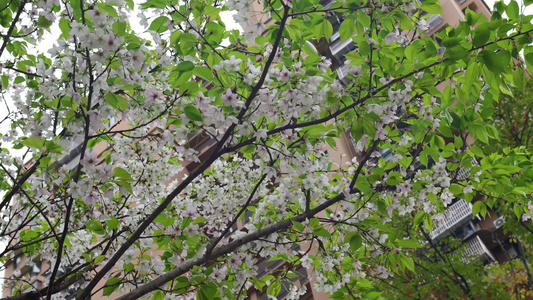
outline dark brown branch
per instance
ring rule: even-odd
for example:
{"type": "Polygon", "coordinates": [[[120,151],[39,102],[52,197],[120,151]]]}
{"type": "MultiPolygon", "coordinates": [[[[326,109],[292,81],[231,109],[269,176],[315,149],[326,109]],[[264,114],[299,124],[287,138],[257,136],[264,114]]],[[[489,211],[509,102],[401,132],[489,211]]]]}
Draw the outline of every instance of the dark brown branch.
{"type": "Polygon", "coordinates": [[[17,12],[10,26],[6,35],[4,36],[2,45],[0,48],[0,57],[2,56],[3,52],[4,51],[16,25],[20,17],[20,16],[24,9],[24,7],[27,2],[26,0],[23,0],[20,4],[18,8],[17,12]]]}

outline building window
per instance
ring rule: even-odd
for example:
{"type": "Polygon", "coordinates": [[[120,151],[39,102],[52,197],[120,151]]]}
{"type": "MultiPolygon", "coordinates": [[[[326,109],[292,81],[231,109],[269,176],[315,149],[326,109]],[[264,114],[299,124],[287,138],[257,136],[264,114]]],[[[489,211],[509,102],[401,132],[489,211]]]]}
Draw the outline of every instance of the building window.
{"type": "Polygon", "coordinates": [[[21,260],[21,256],[17,256],[14,261],[14,270],[15,270],[20,266],[21,260]]]}
{"type": "Polygon", "coordinates": [[[34,264],[30,272],[30,279],[34,279],[35,277],[41,273],[41,261],[37,261],[39,262],[34,262],[34,264]]]}

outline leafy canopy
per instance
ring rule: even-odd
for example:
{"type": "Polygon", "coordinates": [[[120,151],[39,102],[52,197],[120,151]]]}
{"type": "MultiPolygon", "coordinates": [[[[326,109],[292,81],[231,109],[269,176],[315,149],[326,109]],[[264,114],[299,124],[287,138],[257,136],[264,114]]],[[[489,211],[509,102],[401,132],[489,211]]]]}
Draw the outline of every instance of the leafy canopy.
{"type": "MultiPolygon", "coordinates": [[[[252,289],[274,296],[285,294],[294,299],[305,293],[307,279],[313,279],[315,289],[330,294],[334,299],[392,297],[379,280],[400,276],[414,277],[425,274],[413,250],[425,243],[420,230],[432,232],[434,219],[450,202],[482,195],[485,200],[474,204],[474,213],[484,216],[491,210],[503,210],[508,218],[527,219],[531,212],[528,199],[531,194],[532,162],[528,149],[512,148],[487,154],[481,148],[499,141],[500,130],[488,121],[499,108],[500,94],[526,87],[525,67],[533,64],[531,16],[523,16],[517,2],[497,2],[491,18],[467,9],[464,23],[438,32],[442,47],[427,32],[430,15],[441,13],[437,0],[416,2],[345,0],[325,4],[315,0],[212,1],[150,0],[140,4],[138,19],[133,19],[133,0],[95,1],[4,1],[0,10],[2,41],[0,51],[3,121],[0,181],[2,191],[0,235],[8,244],[0,259],[5,266],[12,266],[14,254],[51,262],[50,275],[42,287],[32,287],[30,275],[16,272],[7,281],[17,299],[34,296],[87,298],[92,294],[120,294],[126,300],[140,297],[216,299],[243,297],[252,289]],[[352,44],[345,56],[331,59],[321,56],[328,42],[352,44]],[[233,18],[245,28],[244,32],[228,31],[219,13],[228,10],[238,11],[233,18]],[[283,261],[283,266],[268,274],[263,266],[266,261],[283,261]],[[58,28],[58,39],[48,38],[58,28]],[[471,140],[479,141],[477,146],[468,147],[471,140]],[[456,169],[468,175],[459,179],[456,169]]],[[[458,287],[457,296],[478,296],[479,292],[458,287]]]]}

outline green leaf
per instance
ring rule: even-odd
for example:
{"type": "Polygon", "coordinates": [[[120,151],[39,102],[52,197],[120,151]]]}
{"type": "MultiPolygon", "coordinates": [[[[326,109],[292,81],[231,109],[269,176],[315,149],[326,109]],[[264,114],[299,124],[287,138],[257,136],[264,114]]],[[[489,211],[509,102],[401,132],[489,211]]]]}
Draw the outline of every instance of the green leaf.
{"type": "Polygon", "coordinates": [[[313,231],[313,235],[317,236],[324,237],[328,238],[331,237],[331,233],[327,230],[323,228],[319,228],[313,231]]]}
{"type": "Polygon", "coordinates": [[[513,0],[508,5],[505,11],[506,11],[507,16],[511,19],[517,19],[519,16],[520,9],[518,4],[517,2],[513,0]]]}
{"type": "Polygon", "coordinates": [[[26,138],[26,139],[21,141],[20,144],[21,144],[28,147],[40,150],[42,149],[44,145],[44,141],[40,139],[33,137],[29,137],[31,138],[26,138]]]}
{"type": "Polygon", "coordinates": [[[177,71],[184,72],[190,71],[194,69],[195,67],[193,63],[189,61],[184,61],[180,63],[179,64],[176,68],[177,71]]]}
{"type": "Polygon", "coordinates": [[[292,220],[293,228],[294,229],[299,232],[303,232],[305,228],[303,224],[299,222],[293,221],[292,220]]]}
{"type": "Polygon", "coordinates": [[[107,280],[103,289],[103,296],[108,296],[110,295],[118,289],[120,285],[119,283],[122,281],[122,278],[118,277],[114,278],[111,278],[107,280]]]}
{"type": "Polygon", "coordinates": [[[267,287],[267,294],[276,297],[281,291],[282,287],[279,281],[274,281],[271,285],[267,287]]]}
{"type": "Polygon", "coordinates": [[[192,223],[192,224],[196,224],[194,225],[204,223],[210,220],[208,220],[208,219],[202,216],[200,216],[195,219],[194,220],[192,223]]]}
{"type": "Polygon", "coordinates": [[[346,40],[351,38],[354,33],[356,29],[356,26],[353,20],[347,19],[342,22],[339,29],[340,39],[342,41],[346,40]]]}
{"type": "Polygon", "coordinates": [[[165,16],[158,16],[150,25],[149,30],[156,31],[154,32],[161,33],[169,29],[168,28],[168,27],[163,25],[170,20],[165,16]]]}
{"type": "Polygon", "coordinates": [[[217,294],[217,290],[218,290],[214,284],[210,283],[212,284],[204,284],[200,285],[197,292],[196,297],[197,300],[211,300],[220,299],[217,294]]]}
{"type": "Polygon", "coordinates": [[[37,26],[44,28],[47,28],[51,26],[53,22],[44,17],[45,16],[40,15],[37,22],[37,26]]]}
{"type": "Polygon", "coordinates": [[[95,233],[101,235],[105,234],[105,231],[101,222],[93,220],[92,220],[85,222],[86,229],[95,233]]]}
{"type": "Polygon", "coordinates": [[[533,52],[529,53],[528,53],[524,55],[524,57],[526,61],[526,62],[530,67],[533,66],[533,52]]]}
{"type": "Polygon", "coordinates": [[[214,77],[212,72],[209,68],[201,66],[199,67],[195,67],[193,70],[193,74],[199,77],[208,81],[212,81],[214,77]]]}
{"type": "Polygon", "coordinates": [[[54,153],[58,153],[59,154],[63,151],[65,150],[63,146],[57,144],[51,141],[46,141],[45,144],[46,149],[50,152],[54,153]]]}
{"type": "Polygon", "coordinates": [[[217,23],[213,22],[210,22],[206,24],[205,29],[205,34],[207,42],[211,44],[219,44],[222,40],[224,36],[225,28],[225,27],[217,23]]]}
{"type": "Polygon", "coordinates": [[[99,264],[101,262],[105,260],[106,256],[107,255],[100,255],[95,258],[93,263],[95,264],[99,264]]]}
{"type": "Polygon", "coordinates": [[[522,208],[519,204],[515,204],[513,208],[513,210],[518,220],[521,220],[523,212],[522,208]]]}
{"type": "Polygon", "coordinates": [[[374,138],[377,130],[376,131],[376,127],[373,122],[369,120],[363,119],[362,122],[363,129],[365,133],[370,137],[368,138],[374,138]]]}
{"type": "Polygon", "coordinates": [[[426,215],[427,214],[423,211],[419,211],[416,215],[414,219],[413,226],[413,228],[417,228],[426,215]]]}
{"type": "Polygon", "coordinates": [[[351,129],[351,133],[352,137],[355,141],[359,141],[362,137],[364,134],[364,130],[362,122],[356,122],[352,124],[351,129]]]}
{"type": "Polygon", "coordinates": [[[14,84],[18,84],[25,81],[25,78],[21,76],[17,76],[14,81],[14,84]]]}
{"type": "Polygon", "coordinates": [[[357,180],[356,181],[356,186],[359,190],[360,191],[365,194],[371,194],[373,190],[371,186],[366,177],[362,176],[358,176],[357,180]]]}
{"type": "Polygon", "coordinates": [[[474,47],[479,47],[485,44],[488,40],[490,36],[490,31],[488,27],[484,24],[481,25],[477,27],[474,33],[473,43],[474,47]]]}
{"type": "Polygon", "coordinates": [[[420,243],[414,240],[397,240],[396,243],[398,246],[408,248],[419,248],[423,246],[421,245],[420,244],[420,243]]]}
{"type": "Polygon", "coordinates": [[[124,169],[120,167],[116,167],[115,169],[114,167],[114,177],[119,178],[122,180],[126,179],[127,180],[133,180],[129,172],[124,169]]]}
{"type": "Polygon", "coordinates": [[[167,1],[165,0],[150,0],[140,5],[144,8],[157,8],[161,9],[166,8],[167,4],[167,1]]]}
{"type": "Polygon", "coordinates": [[[115,8],[111,5],[102,3],[98,3],[98,7],[101,12],[104,12],[113,17],[117,17],[119,16],[115,8]]]}
{"type": "Polygon", "coordinates": [[[177,283],[174,285],[174,289],[176,290],[190,286],[190,283],[187,277],[181,276],[177,278],[176,279],[177,283]]]}
{"type": "Polygon", "coordinates": [[[404,264],[406,268],[413,272],[415,271],[415,267],[413,258],[401,255],[401,259],[404,264]]]}
{"type": "Polygon", "coordinates": [[[473,146],[468,149],[468,152],[470,152],[476,156],[479,157],[483,157],[485,156],[482,149],[476,146],[473,146]]]}
{"type": "Polygon", "coordinates": [[[66,18],[61,18],[61,19],[59,22],[59,27],[61,31],[62,32],[61,37],[66,38],[68,38],[69,34],[71,30],[70,25],[70,21],[66,18]]]}
{"type": "Polygon", "coordinates": [[[110,216],[111,219],[105,221],[107,227],[110,231],[115,229],[118,228],[118,227],[120,223],[118,219],[114,216],[110,216]]]}
{"type": "Polygon", "coordinates": [[[197,121],[199,122],[203,121],[203,119],[201,113],[195,106],[191,105],[188,105],[184,107],[184,112],[187,118],[188,118],[193,121],[197,121]]]}
{"type": "Polygon", "coordinates": [[[480,213],[482,214],[482,218],[484,215],[480,212],[482,212],[484,208],[485,212],[486,211],[486,207],[485,205],[482,201],[479,201],[475,202],[472,208],[472,215],[475,216],[480,213]]]}
{"type": "Polygon", "coordinates": [[[129,104],[127,100],[123,97],[120,95],[113,93],[109,93],[104,96],[104,100],[110,105],[114,108],[118,110],[125,110],[129,108],[129,104]]]}
{"type": "Polygon", "coordinates": [[[413,25],[411,19],[403,13],[399,13],[399,12],[395,14],[395,17],[398,19],[399,23],[399,28],[403,30],[409,30],[413,28],[413,25]]]}
{"type": "Polygon", "coordinates": [[[355,251],[359,249],[362,245],[363,240],[361,236],[361,235],[357,234],[357,233],[352,236],[351,237],[349,241],[351,251],[355,251]]]}
{"type": "Polygon", "coordinates": [[[449,48],[447,48],[445,54],[445,58],[455,61],[462,59],[467,56],[468,53],[466,49],[465,49],[460,45],[456,45],[456,46],[449,48]]]}
{"type": "Polygon", "coordinates": [[[333,28],[331,24],[327,19],[323,19],[315,28],[316,28],[316,34],[317,39],[324,37],[329,41],[329,39],[333,33],[333,28]]]}
{"type": "Polygon", "coordinates": [[[425,4],[425,3],[419,8],[422,10],[427,12],[431,14],[437,14],[442,15],[441,9],[439,4],[435,3],[436,4],[425,4]]]}
{"type": "Polygon", "coordinates": [[[319,224],[319,222],[318,218],[313,218],[309,220],[308,226],[312,228],[314,228],[318,226],[319,224]]]}
{"type": "Polygon", "coordinates": [[[123,265],[123,268],[126,274],[129,273],[134,270],[135,266],[133,265],[135,264],[129,263],[123,265]]]}
{"type": "Polygon", "coordinates": [[[123,36],[125,33],[126,28],[126,24],[125,22],[115,21],[112,26],[113,32],[117,35],[119,36],[123,36]]]}
{"type": "Polygon", "coordinates": [[[508,67],[511,57],[510,53],[506,50],[502,50],[498,52],[488,50],[484,50],[480,52],[479,56],[483,61],[488,69],[492,72],[498,74],[503,73],[508,67]]]}
{"type": "Polygon", "coordinates": [[[479,67],[477,63],[472,63],[467,67],[464,78],[465,81],[463,85],[463,89],[466,91],[469,91],[471,87],[474,83],[478,82],[479,74],[479,67]]]}
{"type": "Polygon", "coordinates": [[[485,127],[479,126],[480,127],[476,127],[475,134],[476,132],[476,137],[482,142],[486,144],[488,144],[489,143],[488,136],[487,132],[485,127]]]}
{"type": "Polygon", "coordinates": [[[309,41],[305,41],[302,46],[302,49],[307,55],[312,56],[318,56],[318,52],[314,45],[309,41]]]}
{"type": "Polygon", "coordinates": [[[159,223],[166,227],[173,225],[175,221],[175,218],[169,217],[167,217],[163,214],[159,214],[161,215],[158,215],[154,221],[154,222],[159,223]]]}

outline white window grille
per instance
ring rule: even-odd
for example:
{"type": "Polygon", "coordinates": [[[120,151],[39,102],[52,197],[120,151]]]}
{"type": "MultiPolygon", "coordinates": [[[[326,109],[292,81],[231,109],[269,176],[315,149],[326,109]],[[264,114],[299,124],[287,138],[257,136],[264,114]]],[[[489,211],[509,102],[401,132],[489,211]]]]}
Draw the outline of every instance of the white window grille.
{"type": "Polygon", "coordinates": [[[444,21],[441,15],[436,14],[432,14],[427,20],[427,24],[429,27],[429,29],[425,32],[428,32],[436,28],[444,22],[444,21]]]}
{"type": "Polygon", "coordinates": [[[339,80],[342,79],[347,76],[348,72],[350,68],[350,64],[344,63],[343,65],[339,66],[336,70],[338,74],[338,78],[339,80]]]}
{"type": "Polygon", "coordinates": [[[479,236],[475,236],[475,237],[471,239],[466,243],[466,247],[462,250],[466,257],[461,258],[464,262],[468,262],[469,261],[469,257],[467,256],[480,256],[485,255],[489,257],[492,261],[496,261],[495,257],[494,257],[484,244],[479,236]]]}
{"type": "Polygon", "coordinates": [[[444,220],[435,228],[431,234],[431,238],[434,239],[451,228],[472,218],[472,209],[469,203],[468,203],[463,199],[459,199],[458,201],[451,205],[446,209],[445,216],[444,220]]]}

